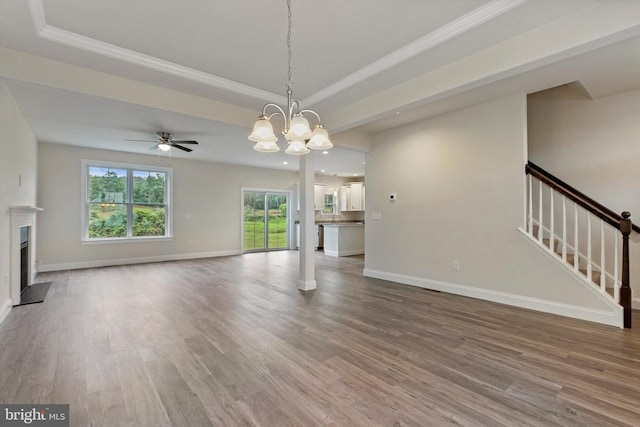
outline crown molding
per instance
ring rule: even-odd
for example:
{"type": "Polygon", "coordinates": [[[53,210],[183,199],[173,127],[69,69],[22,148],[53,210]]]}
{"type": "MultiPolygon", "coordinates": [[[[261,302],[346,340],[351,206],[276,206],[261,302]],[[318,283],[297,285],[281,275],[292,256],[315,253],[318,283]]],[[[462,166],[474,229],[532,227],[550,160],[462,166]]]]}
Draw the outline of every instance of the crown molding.
{"type": "Polygon", "coordinates": [[[44,9],[42,0],[29,0],[28,5],[37,34],[42,38],[57,43],[80,49],[140,66],[167,74],[172,75],[220,89],[227,90],[235,93],[265,101],[287,103],[286,97],[267,91],[177,64],[98,40],[46,24],[44,9]]]}
{"type": "Polygon", "coordinates": [[[525,3],[530,0],[494,0],[458,18],[422,37],[341,79],[301,101],[305,105],[313,105],[336,94],[364,81],[382,72],[429,50],[484,23],[508,11],[525,3]]]}
{"type": "MultiPolygon", "coordinates": [[[[47,24],[42,0],[27,0],[32,20],[38,36],[50,41],[119,60],[209,86],[265,101],[286,104],[287,100],[284,96],[250,86],[138,52],[88,37],[47,24]]],[[[313,105],[364,81],[474,28],[508,11],[525,3],[530,0],[493,0],[470,12],[341,79],[301,101],[305,105],[313,105]]]]}
{"type": "Polygon", "coordinates": [[[28,5],[36,33],[40,34],[46,26],[46,22],[43,4],[41,0],[28,0],[28,5]]]}

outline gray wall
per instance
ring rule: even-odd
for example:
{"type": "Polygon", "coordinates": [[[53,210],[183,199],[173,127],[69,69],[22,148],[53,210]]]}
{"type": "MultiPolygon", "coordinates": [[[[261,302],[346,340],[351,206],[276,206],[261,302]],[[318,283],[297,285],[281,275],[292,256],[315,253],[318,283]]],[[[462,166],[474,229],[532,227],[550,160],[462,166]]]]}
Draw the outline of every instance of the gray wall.
{"type": "Polygon", "coordinates": [[[40,142],[39,149],[38,203],[46,210],[38,217],[39,234],[38,251],[41,271],[164,259],[176,259],[239,253],[241,249],[241,187],[288,190],[296,197],[297,173],[173,158],[82,148],[73,146],[40,142]],[[80,219],[81,209],[81,159],[148,165],[159,165],[173,168],[173,239],[166,241],[99,243],[82,244],[80,219]]]}
{"type": "Polygon", "coordinates": [[[4,81],[0,80],[0,321],[9,303],[10,293],[9,287],[10,261],[9,247],[10,243],[10,206],[36,206],[37,144],[35,137],[29,125],[4,81]]]}
{"type": "Polygon", "coordinates": [[[616,317],[618,312],[527,240],[518,229],[524,223],[524,167],[526,156],[526,96],[519,95],[467,108],[414,124],[373,135],[373,149],[366,159],[367,204],[365,274],[376,277],[583,318],[591,318],[607,312],[616,317]],[[389,193],[398,193],[397,201],[389,202],[389,193]],[[461,269],[456,272],[452,267],[454,261],[459,261],[461,269]],[[372,219],[374,214],[381,214],[381,220],[372,219]]]}

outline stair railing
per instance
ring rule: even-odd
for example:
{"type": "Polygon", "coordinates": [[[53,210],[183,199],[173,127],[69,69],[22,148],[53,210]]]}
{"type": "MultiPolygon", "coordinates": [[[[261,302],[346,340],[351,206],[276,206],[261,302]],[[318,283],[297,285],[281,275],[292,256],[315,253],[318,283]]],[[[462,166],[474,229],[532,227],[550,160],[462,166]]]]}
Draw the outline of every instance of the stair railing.
{"type": "Polygon", "coordinates": [[[527,176],[527,195],[526,230],[530,237],[573,268],[577,272],[582,272],[587,281],[595,284],[602,293],[623,307],[623,322],[625,328],[631,328],[631,293],[629,271],[629,234],[633,231],[640,232],[640,227],[632,224],[629,211],[619,215],[557,178],[533,163],[529,161],[525,168],[527,176]],[[592,221],[599,219],[599,239],[593,239],[592,221]],[[598,252],[599,258],[594,258],[594,251],[598,252]],[[556,209],[557,201],[561,205],[561,209],[556,209]],[[594,240],[599,240],[599,246],[594,244],[594,240]],[[612,288],[612,295],[607,291],[612,288]],[[560,230],[556,230],[558,222],[560,230]]]}

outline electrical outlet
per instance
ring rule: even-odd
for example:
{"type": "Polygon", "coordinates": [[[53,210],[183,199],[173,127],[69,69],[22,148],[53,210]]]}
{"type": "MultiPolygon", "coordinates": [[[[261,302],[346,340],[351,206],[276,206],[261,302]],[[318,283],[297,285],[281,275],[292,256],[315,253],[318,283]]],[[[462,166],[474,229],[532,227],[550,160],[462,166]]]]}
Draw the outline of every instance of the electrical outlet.
{"type": "Polygon", "coordinates": [[[453,270],[456,271],[460,271],[461,268],[460,263],[460,262],[456,260],[457,261],[453,261],[452,266],[453,270]]]}

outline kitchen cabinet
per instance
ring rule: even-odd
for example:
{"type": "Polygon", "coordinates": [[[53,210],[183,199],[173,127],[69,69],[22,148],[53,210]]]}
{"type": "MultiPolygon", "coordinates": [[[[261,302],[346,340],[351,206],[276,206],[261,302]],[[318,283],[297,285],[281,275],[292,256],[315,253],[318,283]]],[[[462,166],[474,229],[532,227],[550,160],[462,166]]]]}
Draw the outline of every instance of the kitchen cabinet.
{"type": "Polygon", "coordinates": [[[351,190],[349,186],[344,185],[339,187],[339,198],[340,202],[339,203],[340,211],[350,211],[351,190]]]}
{"type": "Polygon", "coordinates": [[[364,254],[364,224],[360,223],[344,223],[340,224],[324,224],[324,253],[328,256],[348,256],[364,254]]]}
{"type": "Polygon", "coordinates": [[[354,183],[349,183],[344,185],[339,188],[340,211],[365,211],[365,188],[363,182],[356,182],[354,183]]]}
{"type": "Polygon", "coordinates": [[[360,211],[364,210],[363,204],[363,200],[364,186],[362,183],[352,183],[350,187],[351,187],[351,211],[360,211]]]}
{"type": "MultiPolygon", "coordinates": [[[[325,185],[323,184],[314,184],[314,210],[320,210],[324,209],[324,205],[325,185]]],[[[301,194],[300,182],[296,183],[297,203],[297,211],[301,211],[301,201],[300,192],[301,194]]]]}
{"type": "Polygon", "coordinates": [[[315,184],[314,187],[314,210],[318,211],[319,210],[323,210],[324,208],[325,196],[325,188],[326,186],[322,184],[315,184]]]}

